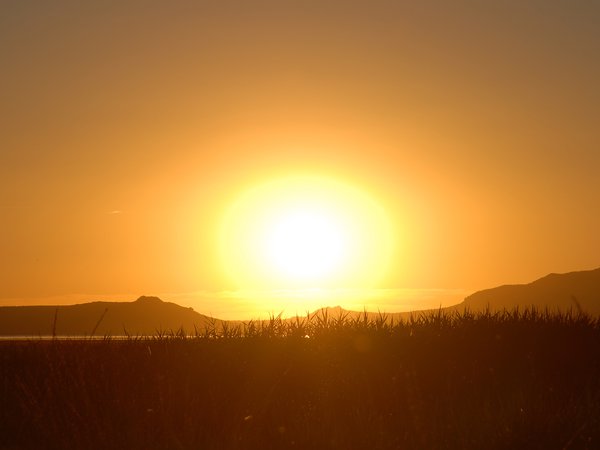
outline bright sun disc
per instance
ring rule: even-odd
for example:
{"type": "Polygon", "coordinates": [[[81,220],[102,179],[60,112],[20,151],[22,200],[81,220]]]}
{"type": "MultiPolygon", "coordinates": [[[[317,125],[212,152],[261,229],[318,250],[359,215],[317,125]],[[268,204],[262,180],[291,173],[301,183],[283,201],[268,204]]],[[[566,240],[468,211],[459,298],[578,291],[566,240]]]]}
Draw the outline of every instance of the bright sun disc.
{"type": "Polygon", "coordinates": [[[221,243],[221,255],[226,271],[238,287],[263,289],[329,287],[370,287],[376,284],[386,270],[390,257],[392,242],[389,221],[384,211],[370,196],[355,188],[328,178],[314,177],[289,177],[269,182],[244,192],[228,211],[222,228],[221,243]]]}
{"type": "Polygon", "coordinates": [[[332,273],[343,264],[344,253],[348,246],[344,234],[344,226],[333,217],[325,211],[318,211],[310,210],[286,211],[265,231],[266,255],[274,270],[285,276],[300,279],[311,279],[332,273]]]}

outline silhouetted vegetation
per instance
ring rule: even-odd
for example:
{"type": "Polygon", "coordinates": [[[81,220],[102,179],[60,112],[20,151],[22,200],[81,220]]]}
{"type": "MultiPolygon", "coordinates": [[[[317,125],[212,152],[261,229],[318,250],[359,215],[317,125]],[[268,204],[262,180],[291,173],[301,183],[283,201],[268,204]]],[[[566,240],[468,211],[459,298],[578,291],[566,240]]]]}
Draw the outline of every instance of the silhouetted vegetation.
{"type": "Polygon", "coordinates": [[[372,321],[367,317],[329,316],[326,310],[312,318],[283,321],[278,318],[234,327],[210,326],[187,335],[183,330],[152,337],[132,337],[128,339],[7,341],[0,343],[0,449],[230,449],[337,448],[341,449],[512,448],[599,448],[600,442],[600,322],[583,314],[553,314],[529,310],[499,313],[433,313],[394,324],[383,315],[372,321]]]}

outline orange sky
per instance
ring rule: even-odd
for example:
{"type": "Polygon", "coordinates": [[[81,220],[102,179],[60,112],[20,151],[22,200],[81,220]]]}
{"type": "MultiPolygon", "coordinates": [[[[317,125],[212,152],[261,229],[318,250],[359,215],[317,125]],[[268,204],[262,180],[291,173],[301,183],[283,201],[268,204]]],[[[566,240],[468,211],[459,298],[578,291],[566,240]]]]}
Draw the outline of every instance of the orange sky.
{"type": "Polygon", "coordinates": [[[222,291],[232,288],[216,263],[215,237],[225,208],[244,190],[269,178],[298,173],[315,173],[344,180],[374,195],[396,223],[401,242],[393,267],[380,287],[408,289],[477,289],[506,283],[525,282],[548,273],[600,267],[600,57],[600,7],[592,2],[542,1],[479,2],[463,1],[168,1],[93,2],[8,0],[0,5],[0,303],[34,302],[41,297],[61,298],[76,294],[103,296],[222,291]]]}

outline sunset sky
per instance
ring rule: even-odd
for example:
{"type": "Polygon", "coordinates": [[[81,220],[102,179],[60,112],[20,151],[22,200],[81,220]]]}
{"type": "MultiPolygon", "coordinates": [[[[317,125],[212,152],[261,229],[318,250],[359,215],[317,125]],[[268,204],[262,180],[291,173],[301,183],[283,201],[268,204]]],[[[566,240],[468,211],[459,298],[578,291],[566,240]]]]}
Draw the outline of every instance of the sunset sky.
{"type": "MultiPolygon", "coordinates": [[[[218,315],[263,310],[262,305],[239,307],[238,283],[256,275],[230,276],[222,247],[224,224],[239,200],[279,180],[316,180],[335,187],[322,201],[342,204],[342,190],[363,205],[345,208],[341,228],[381,213],[383,221],[363,226],[359,245],[370,245],[388,229],[393,237],[377,242],[387,261],[363,287],[391,293],[383,304],[393,310],[395,292],[458,294],[501,284],[528,282],[545,274],[600,267],[600,3],[589,1],[292,1],[55,1],[5,0],[0,5],[0,305],[66,302],[76,299],[133,299],[142,294],[155,295],[218,315]]],[[[347,289],[343,276],[323,283],[333,289],[347,289]]],[[[345,278],[360,279],[358,265],[345,278]]],[[[273,287],[286,288],[284,276],[273,287]]]]}

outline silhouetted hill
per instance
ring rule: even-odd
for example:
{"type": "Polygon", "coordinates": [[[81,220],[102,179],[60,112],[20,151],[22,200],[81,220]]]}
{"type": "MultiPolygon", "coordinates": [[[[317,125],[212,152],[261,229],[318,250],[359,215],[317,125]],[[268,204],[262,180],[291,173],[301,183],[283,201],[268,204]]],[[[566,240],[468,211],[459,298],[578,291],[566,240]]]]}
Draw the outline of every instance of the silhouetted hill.
{"type": "Polygon", "coordinates": [[[563,274],[550,274],[531,283],[522,285],[506,285],[477,292],[467,297],[464,302],[454,308],[462,309],[466,307],[474,311],[482,310],[488,307],[493,310],[512,309],[516,307],[522,308],[533,306],[539,309],[548,308],[552,310],[566,311],[570,309],[576,311],[580,308],[585,312],[594,315],[600,314],[600,268],[594,270],[574,272],[563,274]]]}
{"type": "MultiPolygon", "coordinates": [[[[80,336],[89,335],[94,331],[95,336],[110,335],[136,334],[151,335],[159,331],[176,331],[182,327],[189,333],[193,333],[195,325],[201,332],[211,319],[190,309],[169,302],[165,302],[158,298],[143,296],[132,302],[95,302],[65,306],[20,306],[0,307],[0,335],[9,336],[24,336],[52,335],[56,315],[55,335],[80,336]]],[[[223,321],[215,320],[218,325],[223,321]]]]}

